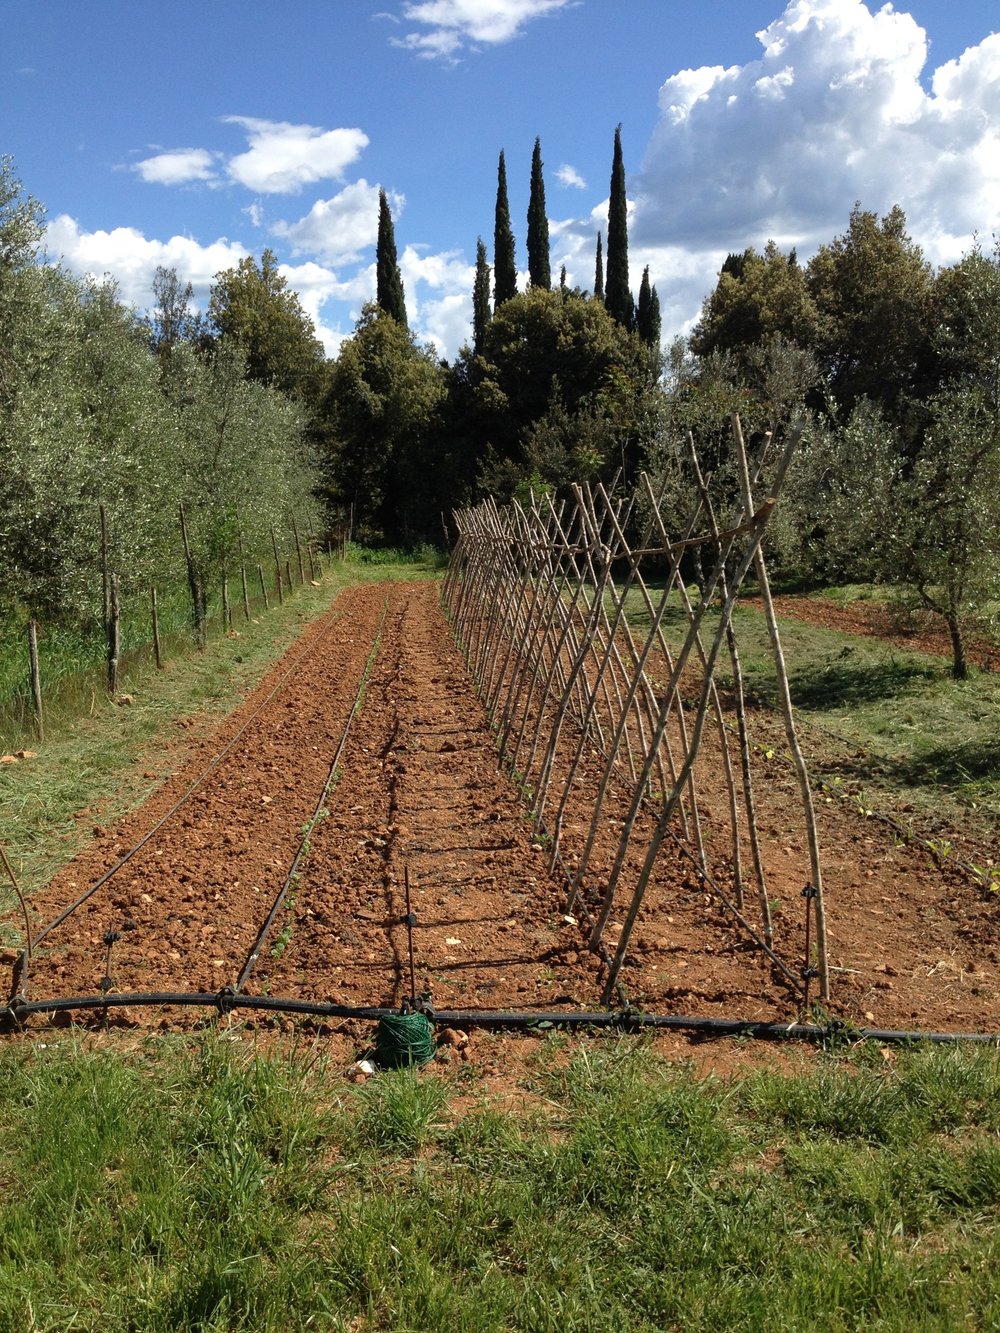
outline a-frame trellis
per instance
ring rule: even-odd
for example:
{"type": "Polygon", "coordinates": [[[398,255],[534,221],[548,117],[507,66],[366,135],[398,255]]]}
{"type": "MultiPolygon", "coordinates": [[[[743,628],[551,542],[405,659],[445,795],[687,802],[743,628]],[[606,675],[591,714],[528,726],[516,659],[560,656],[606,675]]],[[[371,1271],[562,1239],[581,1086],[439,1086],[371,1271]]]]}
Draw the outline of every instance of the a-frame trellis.
{"type": "Polygon", "coordinates": [[[755,497],[761,466],[753,477],[738,419],[732,420],[740,503],[731,518],[721,523],[689,440],[694,483],[690,515],[681,533],[670,533],[654,480],[644,475],[639,492],[625,500],[600,486],[574,485],[571,498],[533,497],[530,503],[500,507],[491,501],[455,513],[458,536],[443,587],[443,600],[497,735],[499,754],[530,800],[535,825],[570,882],[565,911],[578,910],[588,921],[590,946],[606,959],[605,1001],[612,997],[648,887],[666,842],[692,865],[701,881],[807,1003],[811,978],[817,975],[822,998],[830,996],[821,866],[808,777],[797,738],[761,542],[800,432],[793,430],[769,466],[767,498],[755,497]],[[732,611],[745,577],[753,569],[766,616],[789,757],[799,784],[809,855],[804,948],[801,961],[783,957],[774,936],[756,809],[753,767],[732,611]],[[710,726],[724,779],[730,826],[724,871],[708,863],[695,763],[710,726]],[[593,849],[613,790],[616,795],[617,846],[592,884],[593,849]],[[590,825],[567,856],[565,828],[568,807],[585,786],[590,825]],[[681,577],[681,559],[697,545],[706,573],[698,596],[692,598],[681,577]],[[685,631],[680,647],[668,645],[664,618],[682,608],[685,631]],[[612,953],[605,944],[605,934],[611,910],[625,918],[612,953]],[[724,707],[716,674],[722,659],[729,676],[724,707]],[[653,580],[647,574],[653,561],[667,576],[653,580]]]}

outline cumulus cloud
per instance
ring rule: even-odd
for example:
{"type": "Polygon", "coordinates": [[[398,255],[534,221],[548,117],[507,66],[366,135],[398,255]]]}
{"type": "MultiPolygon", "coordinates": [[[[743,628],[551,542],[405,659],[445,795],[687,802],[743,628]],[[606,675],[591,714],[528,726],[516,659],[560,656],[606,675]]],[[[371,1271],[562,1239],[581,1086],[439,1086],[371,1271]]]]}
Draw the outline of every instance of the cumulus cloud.
{"type": "Polygon", "coordinates": [[[556,177],[563,186],[582,190],[586,188],[586,182],[577,170],[570,165],[565,164],[560,167],[556,173],[556,177]]]}
{"type": "Polygon", "coordinates": [[[577,0],[408,0],[403,6],[404,21],[423,26],[392,40],[394,44],[412,50],[424,58],[454,60],[463,48],[501,44],[519,36],[524,26],[534,20],[565,8],[577,0]]]}
{"type": "Polygon", "coordinates": [[[174,236],[165,241],[148,238],[135,228],[125,227],[89,232],[82,230],[72,217],[63,214],[51,221],[46,229],[45,244],[50,258],[62,261],[72,273],[102,279],[106,274],[117,281],[122,299],[143,309],[150,304],[153,279],[158,265],[176,269],[182,281],[191,283],[198,303],[204,305],[212,281],[219,271],[237,265],[249,252],[241,244],[221,238],[205,246],[185,236],[174,236]]]}
{"type": "Polygon", "coordinates": [[[934,263],[951,262],[967,249],[976,231],[990,230],[1000,212],[1000,34],[988,38],[927,76],[928,37],[911,15],[886,4],[875,12],[862,0],[791,0],[778,18],[758,34],[763,54],[745,65],[684,70],[667,77],[659,92],[660,118],[630,189],[636,200],[631,257],[649,262],[663,299],[685,273],[692,318],[726,253],[772,239],[805,255],[843,231],[855,200],[883,214],[896,202],[906,211],[910,231],[934,263]]]}
{"type": "Polygon", "coordinates": [[[137,162],[133,168],[146,182],[168,185],[214,181],[217,177],[217,154],[201,148],[183,148],[162,152],[137,162]]]}
{"type": "MultiPolygon", "coordinates": [[[[333,198],[317,200],[307,214],[295,223],[279,223],[273,228],[274,234],[289,241],[295,254],[316,254],[334,263],[344,263],[356,257],[377,241],[379,202],[379,188],[362,178],[344,188],[333,198]]],[[[386,192],[392,215],[397,219],[406,201],[402,195],[386,192]]]]}
{"type": "Polygon", "coordinates": [[[225,121],[242,127],[247,133],[250,145],[248,150],[229,159],[227,170],[231,179],[259,193],[296,193],[304,186],[325,179],[339,179],[369,143],[368,135],[356,128],[325,130],[309,125],[270,121],[240,116],[226,116],[225,121]]]}

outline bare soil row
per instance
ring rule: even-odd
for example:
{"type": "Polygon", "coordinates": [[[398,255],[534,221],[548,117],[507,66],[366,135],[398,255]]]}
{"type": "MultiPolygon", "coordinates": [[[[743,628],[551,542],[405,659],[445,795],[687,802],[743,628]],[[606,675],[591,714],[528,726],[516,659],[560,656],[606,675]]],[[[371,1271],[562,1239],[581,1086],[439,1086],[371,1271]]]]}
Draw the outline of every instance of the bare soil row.
{"type": "MultiPolygon", "coordinates": [[[[439,1008],[544,1010],[596,1006],[601,990],[599,961],[586,950],[584,925],[563,913],[565,885],[535,837],[519,793],[498,766],[492,733],[439,606],[435,583],[366,585],[343,593],[261,685],[143,806],[95,839],[31,904],[38,926],[50,920],[150,830],[254,712],[245,734],[186,803],[127,865],[47,939],[29,973],[29,999],[96,993],[107,972],[115,991],[216,991],[233,983],[286,876],[327,779],[374,645],[378,646],[322,818],[309,837],[309,851],[245,989],[251,993],[357,1005],[398,1004],[410,991],[404,878],[411,889],[416,987],[439,1008]],[[108,963],[107,932],[117,934],[108,963]]],[[[834,1012],[859,1024],[941,1030],[1000,1030],[997,902],[840,802],[820,806],[834,977],[834,1012]]],[[[623,979],[629,1002],[657,1012],[765,1020],[795,1017],[796,996],[695,876],[687,860],[665,849],[641,914],[623,979]]],[[[806,855],[794,784],[777,763],[759,795],[766,864],[782,955],[801,960],[806,855]]],[[[727,824],[718,757],[709,738],[698,766],[707,842],[727,824]]],[[[585,833],[591,795],[582,773],[562,837],[568,858],[585,833]]],[[[601,857],[613,856],[625,794],[601,827],[601,857]]],[[[133,1022],[189,1023],[190,1013],[133,1010],[133,1022]]]]}

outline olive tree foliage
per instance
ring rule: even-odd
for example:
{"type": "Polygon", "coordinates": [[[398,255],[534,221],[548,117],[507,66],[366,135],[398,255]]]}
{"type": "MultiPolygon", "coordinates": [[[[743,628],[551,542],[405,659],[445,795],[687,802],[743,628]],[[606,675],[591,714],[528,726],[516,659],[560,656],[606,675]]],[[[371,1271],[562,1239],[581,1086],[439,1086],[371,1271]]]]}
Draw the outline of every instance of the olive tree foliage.
{"type": "Polygon", "coordinates": [[[245,353],[221,340],[206,354],[182,338],[153,351],[148,323],[122,304],[113,284],[77,280],[59,268],[38,263],[39,213],[21,198],[7,166],[0,175],[0,339],[0,558],[6,575],[0,585],[0,618],[31,616],[84,622],[103,615],[100,563],[100,507],[107,515],[110,569],[118,575],[124,596],[183,581],[178,505],[189,506],[207,580],[234,551],[236,515],[264,550],[265,524],[290,512],[308,514],[315,476],[304,453],[301,416],[285,395],[246,379],[245,353]]]}
{"type": "Polygon", "coordinates": [[[175,449],[172,468],[176,490],[170,518],[171,529],[176,535],[179,505],[183,503],[196,571],[206,605],[222,576],[240,563],[241,553],[259,559],[269,552],[272,526],[285,533],[293,517],[301,525],[318,525],[322,517],[313,493],[318,471],[306,440],[302,408],[296,402],[248,377],[245,350],[237,341],[221,340],[205,355],[186,344],[173,351],[165,384],[165,395],[170,408],[175,449]]]}

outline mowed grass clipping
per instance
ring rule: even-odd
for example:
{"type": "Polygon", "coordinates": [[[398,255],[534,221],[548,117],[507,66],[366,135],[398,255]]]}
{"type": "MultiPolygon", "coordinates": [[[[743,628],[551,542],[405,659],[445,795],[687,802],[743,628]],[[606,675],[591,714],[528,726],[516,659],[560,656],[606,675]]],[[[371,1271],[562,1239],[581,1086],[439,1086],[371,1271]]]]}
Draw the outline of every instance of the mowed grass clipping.
{"type": "Polygon", "coordinates": [[[515,1111],[500,1108],[470,1068],[391,1073],[352,1089],[312,1050],[257,1049],[212,1033],[195,1041],[151,1041],[137,1053],[24,1040],[0,1050],[0,1120],[5,1145],[0,1235],[0,1328],[26,1330],[374,1330],[586,1330],[700,1330],[987,1329],[1000,1321],[1000,1066],[995,1050],[943,1048],[904,1052],[891,1062],[864,1047],[847,1060],[821,1056],[812,1072],[791,1078],[760,1071],[724,1081],[664,1063],[647,1043],[550,1040],[541,1045],[515,1111]]]}
{"type": "MultiPolygon", "coordinates": [[[[792,701],[802,729],[802,742],[812,769],[820,778],[836,775],[855,789],[879,789],[914,806],[916,810],[958,821],[971,812],[993,829],[1000,825],[1000,738],[995,721],[1000,713],[1000,675],[974,669],[966,682],[952,679],[949,658],[906,650],[877,637],[842,632],[786,616],[778,618],[792,701]]],[[[782,750],[773,657],[763,613],[756,605],[737,605],[733,618],[749,710],[751,737],[782,750]]],[[[673,651],[682,645],[688,622],[678,598],[663,620],[664,637],[673,651]]],[[[627,601],[629,621],[641,635],[649,631],[650,616],[638,592],[631,591],[627,601]]],[[[716,673],[723,691],[733,680],[725,647],[716,673]]],[[[710,646],[717,623],[717,614],[708,612],[701,637],[710,646]]],[[[859,589],[824,589],[825,599],[848,601],[859,589]]]]}
{"type": "MultiPolygon", "coordinates": [[[[185,758],[185,738],[231,711],[258,683],[272,663],[287,650],[308,623],[325,613],[339,591],[348,585],[392,578],[428,577],[435,572],[431,553],[422,560],[356,558],[328,564],[319,586],[297,586],[281,605],[255,611],[251,622],[244,621],[241,606],[234,608],[234,633],[212,635],[204,652],[197,652],[190,633],[173,638],[163,671],[146,657],[120,680],[121,692],[132,701],[119,705],[109,700],[99,677],[85,690],[78,690],[77,708],[58,712],[48,719],[44,745],[19,737],[19,745],[34,752],[33,758],[0,765],[0,836],[24,891],[31,893],[71,857],[95,824],[105,825],[138,804],[185,758]]],[[[0,876],[0,905],[4,918],[16,915],[16,903],[4,877],[0,876]]],[[[3,651],[20,651],[21,646],[6,644],[3,651]]]]}

